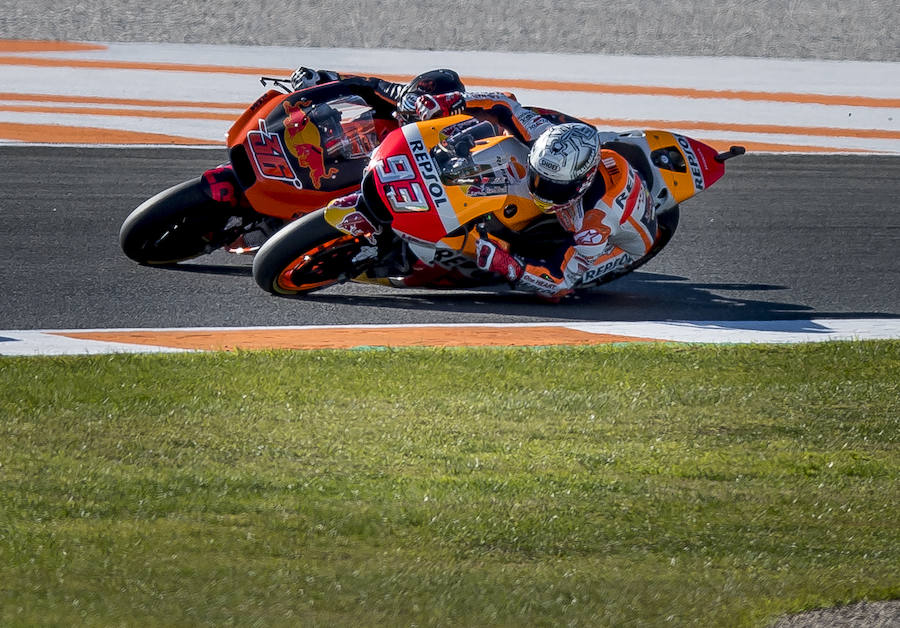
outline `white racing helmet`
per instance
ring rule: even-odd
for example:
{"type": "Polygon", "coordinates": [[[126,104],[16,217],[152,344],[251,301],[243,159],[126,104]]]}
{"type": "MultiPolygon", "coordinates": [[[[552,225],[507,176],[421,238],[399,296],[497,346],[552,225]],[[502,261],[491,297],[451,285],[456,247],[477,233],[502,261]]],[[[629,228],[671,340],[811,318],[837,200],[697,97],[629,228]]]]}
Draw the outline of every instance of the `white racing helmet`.
{"type": "Polygon", "coordinates": [[[530,151],[528,162],[528,184],[529,190],[539,208],[543,211],[554,211],[577,200],[587,189],[594,179],[599,162],[600,138],[596,129],[592,126],[582,123],[566,123],[552,127],[539,136],[530,151]]]}

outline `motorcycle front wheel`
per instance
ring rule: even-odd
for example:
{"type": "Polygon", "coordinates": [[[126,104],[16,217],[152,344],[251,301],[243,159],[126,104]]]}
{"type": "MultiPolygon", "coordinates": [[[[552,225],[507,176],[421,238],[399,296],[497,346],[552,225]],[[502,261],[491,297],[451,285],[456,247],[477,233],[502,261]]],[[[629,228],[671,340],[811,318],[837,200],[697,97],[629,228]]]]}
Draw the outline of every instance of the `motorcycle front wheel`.
{"type": "Polygon", "coordinates": [[[211,199],[204,191],[200,178],[173,186],[152,197],[133,210],[121,226],[119,236],[120,247],[128,258],[142,264],[157,265],[170,264],[193,258],[224,246],[228,242],[225,226],[231,214],[222,204],[211,199]]]}
{"type": "Polygon", "coordinates": [[[348,235],[336,229],[325,220],[324,210],[317,210],[298,219],[279,231],[260,248],[253,261],[253,276],[257,284],[264,290],[275,295],[292,296],[304,294],[346,281],[360,274],[364,269],[354,260],[368,243],[363,239],[348,235]]]}

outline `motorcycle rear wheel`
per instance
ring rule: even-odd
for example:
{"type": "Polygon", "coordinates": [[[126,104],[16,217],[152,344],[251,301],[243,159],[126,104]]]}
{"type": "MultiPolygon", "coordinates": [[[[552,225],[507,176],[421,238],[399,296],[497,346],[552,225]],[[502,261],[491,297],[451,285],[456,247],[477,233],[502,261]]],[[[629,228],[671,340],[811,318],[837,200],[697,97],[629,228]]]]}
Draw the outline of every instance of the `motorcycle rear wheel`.
{"type": "Polygon", "coordinates": [[[157,194],[140,205],[128,216],[121,226],[119,236],[120,247],[129,258],[141,264],[156,265],[172,264],[210,252],[226,244],[228,237],[225,233],[225,226],[230,217],[230,212],[220,203],[213,200],[203,191],[201,179],[195,179],[174,186],[157,194]]]}
{"type": "Polygon", "coordinates": [[[257,284],[264,290],[272,294],[283,296],[298,296],[351,279],[362,272],[363,268],[353,261],[367,242],[360,238],[351,236],[337,230],[324,219],[324,210],[317,210],[291,223],[279,231],[260,248],[253,261],[253,276],[257,284]]]}

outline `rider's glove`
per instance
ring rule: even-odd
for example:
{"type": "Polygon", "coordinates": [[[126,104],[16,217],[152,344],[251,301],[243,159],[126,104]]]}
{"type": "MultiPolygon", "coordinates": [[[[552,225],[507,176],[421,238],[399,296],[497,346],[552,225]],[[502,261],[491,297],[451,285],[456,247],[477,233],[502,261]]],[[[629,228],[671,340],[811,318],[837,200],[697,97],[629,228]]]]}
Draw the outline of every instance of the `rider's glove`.
{"type": "Polygon", "coordinates": [[[339,75],[335,72],[327,70],[316,70],[301,66],[291,74],[290,81],[293,89],[298,90],[315,85],[340,79],[339,75]]]}
{"type": "Polygon", "coordinates": [[[415,104],[416,113],[420,120],[429,120],[438,117],[448,116],[460,113],[464,110],[466,105],[465,98],[461,92],[456,91],[443,94],[438,94],[434,95],[426,94],[418,97],[415,104]]]}
{"type": "Polygon", "coordinates": [[[521,278],[524,272],[524,265],[507,251],[487,239],[477,239],[476,244],[476,264],[480,269],[503,275],[509,282],[516,282],[521,278]]]}
{"type": "Polygon", "coordinates": [[[298,90],[317,84],[319,77],[318,72],[315,70],[301,66],[291,74],[290,81],[293,89],[298,90]]]}

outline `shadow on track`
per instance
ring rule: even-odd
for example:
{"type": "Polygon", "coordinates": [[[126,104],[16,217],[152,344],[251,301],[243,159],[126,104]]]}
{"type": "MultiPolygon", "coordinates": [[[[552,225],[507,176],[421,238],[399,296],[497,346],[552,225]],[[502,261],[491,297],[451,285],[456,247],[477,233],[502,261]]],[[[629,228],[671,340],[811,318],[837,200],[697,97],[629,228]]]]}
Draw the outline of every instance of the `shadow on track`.
{"type": "MultiPolygon", "coordinates": [[[[410,289],[391,288],[368,284],[348,283],[299,297],[281,297],[268,294],[254,287],[239,298],[256,312],[272,310],[278,317],[267,324],[282,324],[281,318],[295,310],[299,318],[310,324],[322,322],[308,319],[310,306],[314,312],[333,312],[335,306],[358,312],[352,318],[374,323],[404,323],[433,321],[475,322],[488,316],[494,322],[645,321],[679,320],[720,322],[728,326],[757,329],[768,328],[766,321],[800,321],[816,318],[885,318],[899,315],[884,312],[846,311],[837,312],[779,299],[793,293],[789,286],[758,283],[693,281],[679,275],[638,271],[608,284],[566,299],[560,304],[546,303],[530,294],[505,288],[468,290],[410,289]]],[[[227,264],[216,261],[202,263],[190,262],[156,268],[187,274],[227,277],[252,277],[251,264],[227,264]]],[[[815,325],[793,331],[816,331],[815,325]]]]}
{"type": "Polygon", "coordinates": [[[825,312],[800,304],[768,300],[754,296],[790,289],[786,286],[746,283],[694,283],[681,276],[637,272],[615,282],[569,298],[559,304],[545,303],[529,294],[511,291],[409,291],[400,289],[375,295],[341,294],[325,291],[312,293],[302,298],[311,302],[349,306],[391,308],[406,310],[454,312],[469,314],[497,313],[498,317],[523,316],[552,321],[642,321],[665,320],[750,321],[792,320],[814,318],[880,318],[892,315],[867,312],[825,312]]]}
{"type": "Polygon", "coordinates": [[[248,265],[235,265],[200,263],[181,263],[179,264],[158,265],[154,267],[168,271],[177,271],[189,273],[195,273],[207,275],[234,276],[252,276],[252,266],[248,265]]]}

